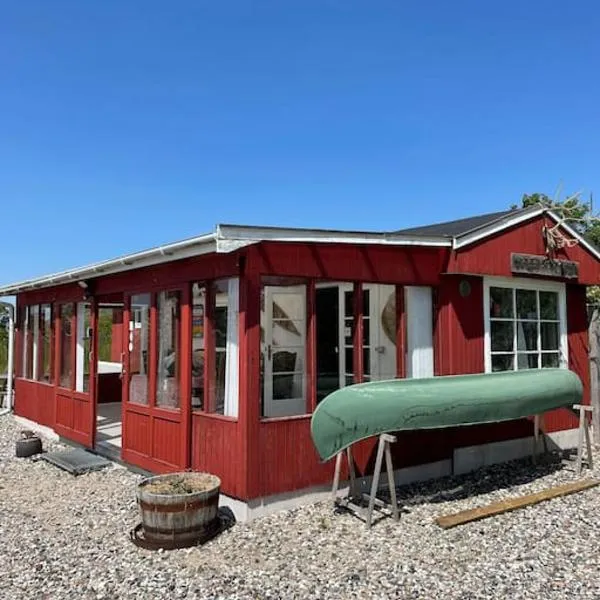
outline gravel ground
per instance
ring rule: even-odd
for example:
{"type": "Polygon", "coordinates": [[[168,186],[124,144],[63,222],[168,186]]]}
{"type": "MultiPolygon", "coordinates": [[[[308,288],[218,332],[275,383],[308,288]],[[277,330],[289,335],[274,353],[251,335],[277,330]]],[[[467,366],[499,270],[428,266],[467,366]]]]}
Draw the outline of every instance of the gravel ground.
{"type": "MultiPolygon", "coordinates": [[[[483,470],[474,474],[399,488],[400,499],[405,509],[398,524],[386,518],[367,531],[362,523],[347,513],[335,514],[328,503],[319,503],[238,525],[203,547],[167,552],[151,552],[134,547],[127,534],[138,520],[133,488],[140,477],[119,466],[75,478],[40,460],[14,458],[14,443],[21,428],[9,415],[0,418],[0,598],[12,599],[131,599],[196,598],[462,598],[600,598],[600,501],[600,487],[486,520],[443,531],[434,522],[434,517],[576,479],[573,462],[549,455],[535,468],[527,459],[483,470]]],[[[46,440],[45,448],[61,447],[46,440]]]]}

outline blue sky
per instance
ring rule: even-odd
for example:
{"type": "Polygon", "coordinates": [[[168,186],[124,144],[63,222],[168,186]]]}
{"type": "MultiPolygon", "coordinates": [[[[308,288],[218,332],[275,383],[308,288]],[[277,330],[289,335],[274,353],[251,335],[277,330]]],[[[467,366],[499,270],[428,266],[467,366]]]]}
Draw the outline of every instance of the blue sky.
{"type": "Polygon", "coordinates": [[[392,229],[503,209],[530,191],[554,192],[561,181],[565,192],[580,190],[600,192],[598,158],[600,131],[600,5],[591,1],[549,3],[538,0],[390,2],[340,0],[207,1],[0,1],[0,197],[2,216],[0,283],[83,264],[209,231],[219,222],[354,229],[392,229]]]}

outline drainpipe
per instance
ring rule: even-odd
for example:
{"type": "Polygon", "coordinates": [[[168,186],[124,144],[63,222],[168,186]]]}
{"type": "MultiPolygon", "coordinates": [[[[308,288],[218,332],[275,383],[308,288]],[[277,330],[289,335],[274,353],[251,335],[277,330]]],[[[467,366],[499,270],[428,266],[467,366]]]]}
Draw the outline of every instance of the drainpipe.
{"type": "Polygon", "coordinates": [[[13,389],[14,367],[14,340],[15,318],[15,310],[13,305],[9,303],[0,302],[0,307],[5,307],[8,311],[9,319],[8,342],[8,354],[7,379],[6,396],[7,400],[5,408],[0,408],[0,416],[8,413],[12,410],[13,402],[13,389]]]}

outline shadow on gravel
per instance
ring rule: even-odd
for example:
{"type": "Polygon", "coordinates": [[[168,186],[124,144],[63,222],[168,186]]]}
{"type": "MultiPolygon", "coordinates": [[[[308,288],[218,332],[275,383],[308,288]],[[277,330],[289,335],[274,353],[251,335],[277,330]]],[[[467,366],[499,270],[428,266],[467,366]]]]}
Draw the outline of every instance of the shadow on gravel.
{"type": "MultiPolygon", "coordinates": [[[[445,477],[439,479],[399,486],[396,490],[399,505],[406,507],[419,505],[425,503],[439,503],[460,500],[530,483],[540,478],[560,471],[571,466],[564,460],[570,456],[570,452],[563,453],[555,452],[538,457],[538,461],[535,465],[530,457],[482,468],[476,471],[462,475],[445,477]]],[[[379,494],[385,499],[389,499],[389,494],[383,490],[379,494]]]]}

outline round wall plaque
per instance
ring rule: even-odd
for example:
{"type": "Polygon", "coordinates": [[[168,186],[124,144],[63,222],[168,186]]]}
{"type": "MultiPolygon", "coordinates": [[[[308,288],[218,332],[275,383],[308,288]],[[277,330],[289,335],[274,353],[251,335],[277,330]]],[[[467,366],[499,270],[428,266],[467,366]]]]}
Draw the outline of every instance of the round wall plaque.
{"type": "Polygon", "coordinates": [[[463,297],[467,297],[470,295],[471,291],[471,285],[469,281],[465,280],[461,280],[459,284],[459,292],[462,298],[463,297]]]}

